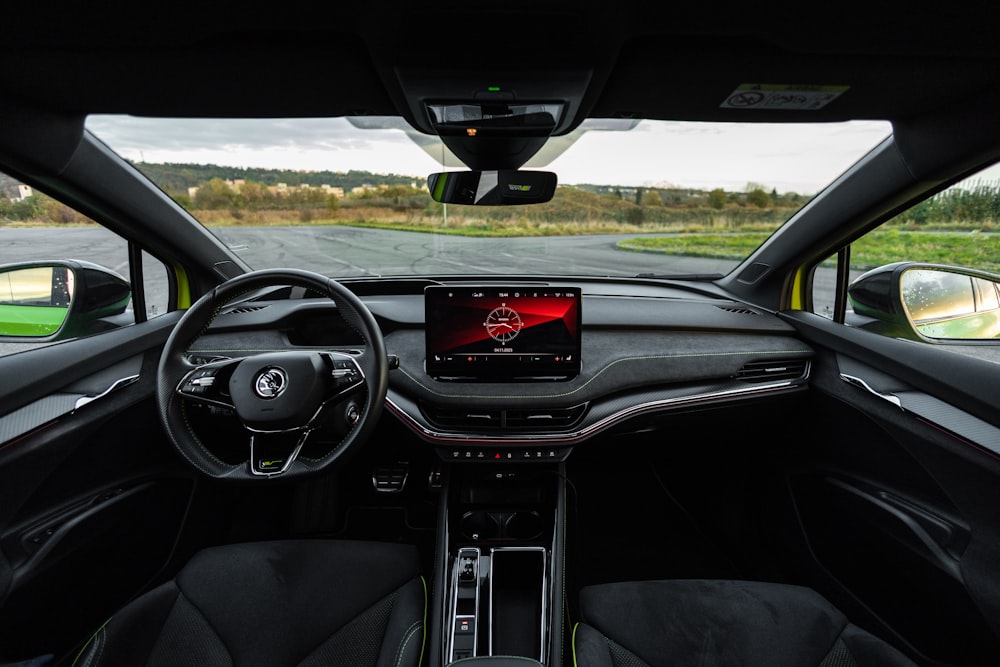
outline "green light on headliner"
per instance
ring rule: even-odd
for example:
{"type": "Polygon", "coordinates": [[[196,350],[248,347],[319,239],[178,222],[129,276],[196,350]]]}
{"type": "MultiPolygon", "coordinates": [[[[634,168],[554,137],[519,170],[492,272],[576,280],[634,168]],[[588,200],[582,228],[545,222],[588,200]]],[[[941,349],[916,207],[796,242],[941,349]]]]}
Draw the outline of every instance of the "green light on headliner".
{"type": "Polygon", "coordinates": [[[486,89],[490,92],[500,92],[501,88],[502,87],[496,86],[490,86],[486,89]]]}

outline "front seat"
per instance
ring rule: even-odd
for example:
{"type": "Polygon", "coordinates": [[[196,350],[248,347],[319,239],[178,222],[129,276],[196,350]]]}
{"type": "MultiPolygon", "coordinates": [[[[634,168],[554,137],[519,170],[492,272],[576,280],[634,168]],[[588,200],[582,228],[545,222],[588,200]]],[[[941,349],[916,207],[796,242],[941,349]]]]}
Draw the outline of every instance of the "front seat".
{"type": "Polygon", "coordinates": [[[884,641],[848,621],[842,613],[812,589],[793,585],[733,580],[662,580],[658,581],[608,583],[584,587],[579,598],[580,619],[572,631],[575,667],[677,667],[681,666],[802,667],[916,667],[911,660],[884,641]]]}
{"type": "Polygon", "coordinates": [[[137,598],[110,619],[88,642],[73,664],[78,667],[113,666],[255,666],[268,667],[320,665],[362,667],[416,667],[420,663],[423,645],[426,595],[418,551],[412,545],[351,541],[306,539],[236,544],[209,548],[195,554],[174,578],[137,598]]]}

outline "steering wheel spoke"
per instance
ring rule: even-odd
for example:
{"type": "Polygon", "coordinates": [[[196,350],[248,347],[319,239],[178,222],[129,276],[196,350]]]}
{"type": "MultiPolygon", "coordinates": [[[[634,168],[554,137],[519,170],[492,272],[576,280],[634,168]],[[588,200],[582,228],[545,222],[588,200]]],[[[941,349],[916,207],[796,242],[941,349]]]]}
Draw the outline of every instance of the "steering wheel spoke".
{"type": "Polygon", "coordinates": [[[268,433],[251,432],[249,465],[251,473],[255,476],[268,477],[284,474],[297,459],[309,435],[311,430],[302,429],[294,432],[268,433]]]}

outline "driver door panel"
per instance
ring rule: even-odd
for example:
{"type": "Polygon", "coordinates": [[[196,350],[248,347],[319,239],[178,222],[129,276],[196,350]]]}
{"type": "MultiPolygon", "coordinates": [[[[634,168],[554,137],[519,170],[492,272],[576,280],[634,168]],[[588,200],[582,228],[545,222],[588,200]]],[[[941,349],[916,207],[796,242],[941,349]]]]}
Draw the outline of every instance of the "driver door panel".
{"type": "Polygon", "coordinates": [[[101,335],[69,341],[0,358],[0,376],[19,380],[0,393],[0,550],[0,663],[47,655],[66,655],[104,622],[111,612],[153,581],[169,566],[197,483],[192,472],[181,463],[164,436],[155,411],[155,378],[159,351],[175,318],[168,316],[101,335]]]}

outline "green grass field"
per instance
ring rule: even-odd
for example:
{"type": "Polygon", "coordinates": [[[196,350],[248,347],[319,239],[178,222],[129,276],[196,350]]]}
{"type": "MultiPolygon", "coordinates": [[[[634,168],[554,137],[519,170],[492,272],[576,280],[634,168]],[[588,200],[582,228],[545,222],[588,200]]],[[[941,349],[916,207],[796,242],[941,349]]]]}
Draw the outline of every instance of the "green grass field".
{"type": "MultiPolygon", "coordinates": [[[[852,268],[864,270],[904,259],[908,260],[959,266],[1000,273],[1000,234],[981,234],[973,232],[914,232],[891,230],[873,232],[852,245],[851,256],[852,268]]],[[[624,250],[725,259],[741,259],[758,247],[768,236],[764,233],[735,233],[676,236],[651,236],[622,240],[617,246],[624,250]]]]}

